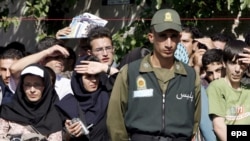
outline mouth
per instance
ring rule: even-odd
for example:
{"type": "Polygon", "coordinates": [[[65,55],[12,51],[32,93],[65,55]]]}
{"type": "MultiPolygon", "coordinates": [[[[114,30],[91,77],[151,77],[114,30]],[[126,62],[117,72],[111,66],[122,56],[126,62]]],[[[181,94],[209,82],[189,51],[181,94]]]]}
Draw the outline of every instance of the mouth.
{"type": "Polygon", "coordinates": [[[7,80],[3,81],[7,84],[9,84],[9,80],[7,80]]]}
{"type": "Polygon", "coordinates": [[[37,97],[36,95],[30,95],[29,97],[33,99],[37,97]]]}
{"type": "Polygon", "coordinates": [[[163,53],[168,54],[172,54],[174,52],[171,50],[163,50],[163,53]]]}
{"type": "Polygon", "coordinates": [[[232,78],[235,79],[240,79],[242,77],[239,75],[232,75],[232,78]]]}
{"type": "Polygon", "coordinates": [[[109,60],[109,58],[103,58],[102,61],[104,62],[108,62],[109,60]]]}

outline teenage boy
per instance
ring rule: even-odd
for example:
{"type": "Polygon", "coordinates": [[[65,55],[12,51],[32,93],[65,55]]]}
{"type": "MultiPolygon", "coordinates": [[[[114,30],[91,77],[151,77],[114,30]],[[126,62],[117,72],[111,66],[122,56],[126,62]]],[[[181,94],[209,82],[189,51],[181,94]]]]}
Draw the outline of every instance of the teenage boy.
{"type": "MultiPolygon", "coordinates": [[[[223,66],[223,58],[222,56],[223,50],[217,49],[210,49],[206,51],[202,57],[202,66],[205,73],[204,81],[207,81],[208,84],[214,80],[218,79],[225,76],[225,68],[223,66]]],[[[204,85],[205,88],[207,88],[207,85],[204,85]]]]}
{"type": "Polygon", "coordinates": [[[223,52],[223,62],[226,72],[225,78],[222,78],[215,80],[208,85],[207,91],[209,106],[209,115],[213,123],[213,127],[217,137],[221,141],[227,141],[227,125],[250,124],[250,115],[249,117],[250,108],[249,104],[250,98],[250,87],[242,84],[241,79],[248,66],[250,62],[250,58],[248,54],[242,52],[246,52],[250,53],[250,49],[246,43],[242,41],[238,40],[232,40],[227,43],[223,52]]]}

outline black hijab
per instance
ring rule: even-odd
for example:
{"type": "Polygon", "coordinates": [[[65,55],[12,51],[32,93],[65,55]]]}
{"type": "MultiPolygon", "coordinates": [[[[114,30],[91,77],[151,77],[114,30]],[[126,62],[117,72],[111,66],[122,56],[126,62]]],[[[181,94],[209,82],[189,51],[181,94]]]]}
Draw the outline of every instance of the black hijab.
{"type": "Polygon", "coordinates": [[[58,100],[58,96],[51,83],[50,77],[48,72],[46,71],[45,71],[44,67],[36,64],[32,64],[32,65],[27,66],[21,73],[20,81],[19,82],[15,93],[12,101],[6,105],[2,105],[1,110],[0,117],[4,119],[26,125],[31,125],[37,129],[41,134],[46,135],[62,130],[62,122],[60,117],[54,106],[54,103],[58,100]],[[42,78],[44,83],[44,90],[42,94],[42,96],[40,100],[36,102],[30,102],[26,96],[23,88],[23,84],[24,78],[28,75],[33,75],[38,76],[42,78]]]}
{"type": "MultiPolygon", "coordinates": [[[[106,114],[106,112],[108,104],[109,99],[109,95],[106,89],[100,81],[98,89],[94,92],[87,92],[83,86],[82,78],[82,74],[77,74],[74,70],[71,80],[71,86],[74,93],[74,95],[77,100],[78,101],[82,111],[85,113],[85,118],[87,125],[92,124],[97,124],[106,114]]],[[[76,64],[80,64],[80,61],[83,60],[88,60],[89,57],[83,57],[78,60],[76,64]]]]}

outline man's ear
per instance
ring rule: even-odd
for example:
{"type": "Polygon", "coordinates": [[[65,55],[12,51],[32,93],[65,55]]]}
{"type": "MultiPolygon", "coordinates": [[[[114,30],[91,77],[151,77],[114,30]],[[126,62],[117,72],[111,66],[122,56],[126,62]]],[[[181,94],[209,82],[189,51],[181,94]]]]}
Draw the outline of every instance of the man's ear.
{"type": "Polygon", "coordinates": [[[148,35],[147,36],[151,44],[152,42],[153,44],[154,38],[153,33],[148,33],[148,35]]]}
{"type": "Polygon", "coordinates": [[[92,55],[91,49],[90,51],[88,48],[87,53],[87,55],[92,55]]]}

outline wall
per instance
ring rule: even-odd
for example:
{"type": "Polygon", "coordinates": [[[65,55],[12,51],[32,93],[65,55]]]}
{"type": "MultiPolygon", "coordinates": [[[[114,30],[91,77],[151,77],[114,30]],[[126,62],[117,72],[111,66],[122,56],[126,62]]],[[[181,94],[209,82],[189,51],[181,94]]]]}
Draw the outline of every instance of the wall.
{"type": "MultiPolygon", "coordinates": [[[[66,14],[66,19],[70,19],[77,15],[87,12],[94,14],[100,17],[108,20],[108,24],[106,25],[113,33],[122,27],[130,23],[131,21],[131,17],[135,17],[136,19],[136,14],[138,14],[140,9],[141,8],[134,6],[136,5],[121,5],[103,6],[101,0],[79,0],[78,2],[70,12],[66,14]],[[124,19],[126,20],[121,20],[124,19]]],[[[5,32],[1,29],[0,30],[0,43],[1,47],[6,45],[12,41],[19,41],[25,44],[26,47],[28,51],[34,51],[34,48],[36,44],[36,42],[35,38],[37,34],[36,33],[35,22],[31,20],[23,20],[19,23],[21,24],[17,26],[16,27],[12,26],[5,32]]],[[[20,0],[18,1],[14,1],[14,4],[9,4],[9,8],[11,11],[10,17],[15,16],[21,17],[22,15],[22,9],[24,5],[24,0],[20,0]]],[[[75,44],[79,41],[75,40],[71,40],[68,42],[68,46],[75,47],[75,44]]]]}

